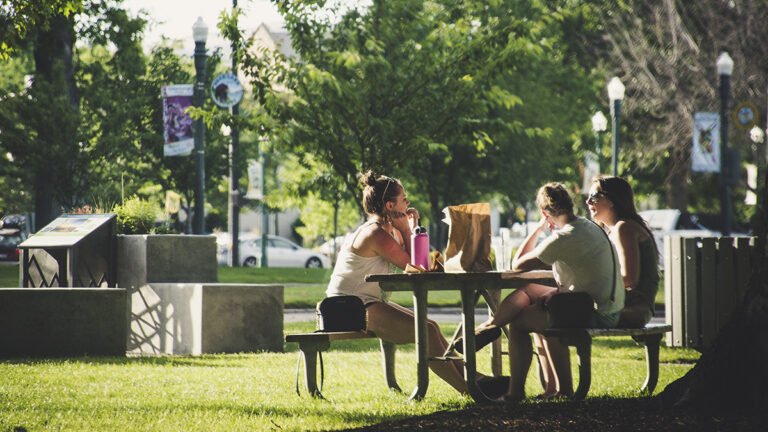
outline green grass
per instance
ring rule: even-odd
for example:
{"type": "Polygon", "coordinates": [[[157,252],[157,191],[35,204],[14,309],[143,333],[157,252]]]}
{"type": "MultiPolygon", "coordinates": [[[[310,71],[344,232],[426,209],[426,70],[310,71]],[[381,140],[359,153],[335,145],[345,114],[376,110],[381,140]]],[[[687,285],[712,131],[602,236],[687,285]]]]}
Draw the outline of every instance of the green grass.
{"type": "MultiPolygon", "coordinates": [[[[458,394],[432,374],[426,399],[418,403],[406,402],[407,395],[416,382],[413,345],[398,346],[397,363],[398,380],[406,395],[387,391],[376,340],[338,342],[325,356],[325,385],[323,391],[329,401],[313,400],[302,390],[301,398],[295,394],[296,345],[288,344],[285,353],[269,353],[165,357],[34,359],[0,361],[0,430],[82,430],[181,431],[328,430],[354,428],[400,418],[462,408],[472,404],[471,400],[458,394]]],[[[643,382],[645,371],[643,349],[627,338],[597,338],[593,345],[593,381],[589,397],[631,397],[643,382]]],[[[695,351],[662,347],[659,389],[686,373],[698,357],[695,351]]],[[[530,395],[539,394],[535,370],[532,366],[526,389],[530,395]]],[[[314,323],[286,324],[286,332],[312,331],[314,323]]],[[[480,370],[487,373],[489,365],[487,347],[478,356],[480,370]]],[[[452,331],[454,326],[443,326],[444,333],[452,331]]]]}
{"type": "Polygon", "coordinates": [[[0,266],[0,287],[19,287],[19,266],[17,265],[3,263],[0,266]]]}

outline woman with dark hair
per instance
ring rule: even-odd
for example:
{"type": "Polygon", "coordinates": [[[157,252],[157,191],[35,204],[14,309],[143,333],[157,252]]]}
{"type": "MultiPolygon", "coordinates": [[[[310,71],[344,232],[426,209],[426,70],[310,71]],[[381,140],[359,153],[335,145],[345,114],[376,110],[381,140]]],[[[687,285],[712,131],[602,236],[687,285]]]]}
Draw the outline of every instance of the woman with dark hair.
{"type": "MultiPolygon", "coordinates": [[[[359,297],[366,307],[367,319],[367,329],[383,340],[397,344],[413,343],[415,338],[414,329],[414,316],[412,311],[388,300],[377,283],[364,281],[367,274],[389,273],[392,267],[404,269],[410,261],[410,237],[418,222],[419,214],[410,204],[402,184],[396,179],[367,171],[360,179],[363,190],[362,206],[367,215],[367,221],[348,237],[341,249],[326,291],[326,296],[351,295],[359,297]]],[[[459,392],[463,393],[467,391],[460,363],[455,361],[430,361],[430,369],[459,392]]],[[[443,356],[449,345],[436,322],[428,320],[428,342],[429,356],[433,358],[443,356]]],[[[477,382],[489,397],[499,397],[506,389],[507,382],[483,377],[477,382]]]]}
{"type": "Polygon", "coordinates": [[[593,181],[586,203],[589,209],[592,219],[607,229],[611,240],[617,249],[624,286],[626,290],[625,306],[621,313],[619,327],[643,327],[651,318],[654,312],[654,304],[659,282],[658,259],[658,249],[652,233],[646,223],[636,211],[632,189],[628,182],[621,177],[601,176],[593,181]]]}

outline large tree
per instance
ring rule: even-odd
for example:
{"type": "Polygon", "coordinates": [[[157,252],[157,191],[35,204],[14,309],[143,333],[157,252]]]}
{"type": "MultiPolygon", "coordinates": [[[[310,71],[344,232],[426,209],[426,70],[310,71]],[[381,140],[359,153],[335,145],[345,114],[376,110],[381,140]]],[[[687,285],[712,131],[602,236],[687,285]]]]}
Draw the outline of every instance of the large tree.
{"type": "Polygon", "coordinates": [[[414,201],[424,203],[422,209],[432,222],[440,220],[443,206],[507,195],[514,202],[525,200],[542,181],[557,176],[557,166],[575,167],[577,158],[572,149],[572,131],[584,123],[574,122],[571,113],[590,104],[582,97],[567,99],[565,89],[590,87],[579,68],[565,66],[557,19],[549,19],[550,10],[533,1],[510,2],[451,2],[412,0],[404,2],[373,2],[368,8],[348,10],[336,22],[326,19],[316,1],[277,2],[286,21],[297,56],[282,70],[273,62],[246,55],[245,70],[255,81],[258,96],[273,118],[270,128],[281,151],[295,153],[303,164],[325,171],[312,186],[331,202],[340,190],[345,200],[358,201],[357,173],[366,168],[403,178],[414,201]],[[529,88],[536,88],[549,95],[546,99],[529,88]],[[534,109],[547,113],[534,117],[534,109]]]}

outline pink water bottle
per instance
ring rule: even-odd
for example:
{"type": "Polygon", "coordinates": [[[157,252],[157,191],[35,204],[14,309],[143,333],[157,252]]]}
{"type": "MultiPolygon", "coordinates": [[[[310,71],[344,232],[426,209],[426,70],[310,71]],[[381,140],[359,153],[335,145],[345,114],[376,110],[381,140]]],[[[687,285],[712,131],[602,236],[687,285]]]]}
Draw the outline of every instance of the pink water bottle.
{"type": "Polygon", "coordinates": [[[429,270],[429,255],[430,249],[429,240],[429,236],[425,228],[421,226],[417,226],[411,237],[411,265],[418,266],[425,270],[429,270]]]}

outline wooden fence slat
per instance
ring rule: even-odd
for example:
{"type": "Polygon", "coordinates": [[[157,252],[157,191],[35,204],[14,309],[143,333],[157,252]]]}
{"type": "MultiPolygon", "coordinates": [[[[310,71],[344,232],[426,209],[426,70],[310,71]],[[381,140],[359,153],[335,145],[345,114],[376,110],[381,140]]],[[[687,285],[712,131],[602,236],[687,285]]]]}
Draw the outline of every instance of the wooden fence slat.
{"type": "Polygon", "coordinates": [[[717,329],[715,318],[716,318],[716,289],[717,285],[716,264],[716,253],[715,238],[702,238],[700,254],[701,252],[699,279],[701,281],[699,290],[701,322],[700,328],[701,334],[701,346],[696,348],[705,348],[709,346],[715,337],[717,329]]]}
{"type": "Polygon", "coordinates": [[[752,251],[754,247],[752,244],[752,238],[743,237],[735,238],[735,255],[734,253],[736,281],[735,305],[740,305],[750,284],[752,270],[751,261],[752,251]]]}
{"type": "Polygon", "coordinates": [[[683,251],[683,238],[674,235],[671,240],[672,275],[672,290],[671,294],[672,302],[672,331],[671,338],[674,346],[679,347],[685,346],[684,310],[683,295],[684,280],[683,265],[684,260],[683,251]]]}
{"type": "Polygon", "coordinates": [[[684,322],[685,336],[683,346],[690,347],[697,347],[701,345],[700,330],[700,282],[698,273],[701,266],[701,261],[700,250],[698,246],[700,242],[700,238],[687,238],[683,240],[683,258],[684,288],[682,293],[684,308],[684,322]]]}
{"type": "Polygon", "coordinates": [[[716,293],[717,309],[717,330],[719,331],[726,322],[735,306],[736,284],[736,277],[734,269],[734,250],[732,237],[721,237],[718,242],[718,273],[717,277],[718,281],[718,285],[716,293]]]}
{"type": "MultiPolygon", "coordinates": [[[[676,272],[672,255],[672,237],[666,235],[663,240],[664,255],[664,261],[663,265],[664,271],[665,303],[665,320],[666,324],[672,324],[674,311],[673,304],[672,293],[674,290],[674,282],[673,273],[676,272]]],[[[670,347],[674,346],[674,339],[671,334],[666,338],[666,345],[670,347]]]]}

